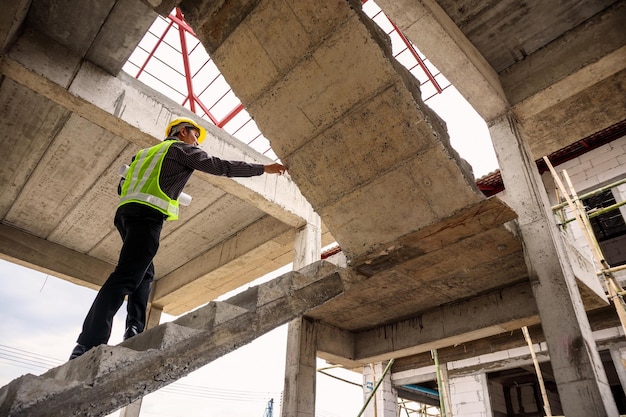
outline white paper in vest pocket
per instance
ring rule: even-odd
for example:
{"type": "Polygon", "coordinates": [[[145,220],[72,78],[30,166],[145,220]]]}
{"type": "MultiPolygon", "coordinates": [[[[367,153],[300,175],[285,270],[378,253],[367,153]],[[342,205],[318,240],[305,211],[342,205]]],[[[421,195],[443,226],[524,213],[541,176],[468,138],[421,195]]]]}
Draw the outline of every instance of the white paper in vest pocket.
{"type": "MultiPolygon", "coordinates": [[[[180,195],[178,200],[180,205],[187,206],[189,206],[192,200],[191,196],[183,192],[180,195]]],[[[129,165],[124,164],[119,167],[118,171],[118,175],[121,177],[125,178],[126,174],[127,173],[129,169],[129,165]]]]}

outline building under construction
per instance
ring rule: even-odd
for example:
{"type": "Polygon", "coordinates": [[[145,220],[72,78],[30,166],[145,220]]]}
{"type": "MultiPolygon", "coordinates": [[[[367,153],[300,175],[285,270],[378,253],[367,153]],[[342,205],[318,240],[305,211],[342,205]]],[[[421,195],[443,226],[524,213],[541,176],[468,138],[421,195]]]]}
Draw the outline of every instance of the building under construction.
{"type": "MultiPolygon", "coordinates": [[[[16,0],[4,2],[0,26],[0,123],[2,127],[0,177],[0,257],[96,290],[115,267],[121,242],[110,220],[117,204],[118,169],[142,148],[159,143],[169,120],[180,115],[193,118],[210,132],[202,148],[218,157],[266,164],[278,157],[288,168],[289,176],[230,179],[196,172],[184,191],[194,197],[177,222],[168,222],[163,229],[149,309],[148,330],[116,346],[101,345],[74,360],[38,376],[27,374],[0,388],[0,416],[103,416],[123,407],[125,417],[140,415],[140,399],[285,323],[289,326],[282,416],[315,416],[316,357],[363,373],[364,416],[397,417],[399,397],[437,406],[441,415],[460,417],[611,416],[626,414],[625,324],[622,282],[626,260],[626,107],[626,2],[622,0],[432,0],[376,1],[396,31],[392,36],[363,11],[363,1],[210,0],[16,0]],[[240,104],[224,108],[203,106],[204,89],[177,101],[121,70],[159,15],[195,35],[240,104]],[[422,82],[395,56],[391,36],[420,51],[467,100],[487,124],[501,170],[476,181],[469,166],[450,145],[445,123],[424,103],[422,82]],[[234,138],[225,126],[245,112],[271,147],[271,153],[258,151],[234,138]],[[222,301],[215,299],[291,262],[294,270],[222,301]],[[323,256],[321,249],[334,241],[339,249],[323,256]],[[159,325],[161,312],[181,317],[159,325]]],[[[434,75],[427,71],[430,88],[437,83],[434,75]]]]}

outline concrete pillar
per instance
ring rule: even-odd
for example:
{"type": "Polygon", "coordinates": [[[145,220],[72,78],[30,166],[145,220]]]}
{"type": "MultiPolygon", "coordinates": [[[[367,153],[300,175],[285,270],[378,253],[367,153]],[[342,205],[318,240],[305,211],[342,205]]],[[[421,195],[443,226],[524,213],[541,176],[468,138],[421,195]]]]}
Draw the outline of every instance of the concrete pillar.
{"type": "Polygon", "coordinates": [[[293,270],[296,271],[310,264],[320,260],[321,252],[321,220],[319,216],[313,213],[312,218],[307,222],[306,226],[299,230],[296,235],[294,250],[295,252],[293,266],[293,270]]]}
{"type": "Polygon", "coordinates": [[[316,345],[315,326],[312,320],[302,317],[289,322],[287,346],[284,390],[282,412],[282,417],[315,417],[316,368],[316,345]]]}
{"type": "MultiPolygon", "coordinates": [[[[147,311],[146,323],[145,330],[155,327],[159,325],[162,312],[162,308],[156,307],[149,305],[147,311]]],[[[141,409],[142,401],[142,398],[121,409],[119,417],[139,417],[141,409]]]]}
{"type": "Polygon", "coordinates": [[[595,343],[570,264],[567,258],[549,203],[534,161],[531,157],[517,122],[512,115],[506,114],[488,123],[508,197],[507,201],[518,215],[519,232],[523,241],[527,266],[550,356],[565,416],[618,416],[617,411],[595,343]]]}
{"type": "MultiPolygon", "coordinates": [[[[391,380],[391,372],[388,372],[379,386],[362,415],[364,417],[398,417],[398,401],[397,390],[393,386],[391,380]]],[[[363,367],[363,385],[364,403],[369,398],[374,388],[380,379],[389,361],[384,362],[379,362],[363,367]]]]}
{"type": "MultiPolygon", "coordinates": [[[[289,323],[286,356],[285,381],[282,411],[282,417],[315,417],[316,365],[316,347],[315,324],[310,320],[301,317],[289,323]]],[[[320,259],[321,253],[321,218],[314,213],[306,226],[297,232],[294,248],[295,253],[293,265],[293,270],[298,270],[320,259]]]]}
{"type": "Polygon", "coordinates": [[[493,417],[488,389],[487,376],[483,373],[474,375],[449,378],[450,396],[450,406],[447,416],[460,417],[466,416],[479,417],[493,417]]]}

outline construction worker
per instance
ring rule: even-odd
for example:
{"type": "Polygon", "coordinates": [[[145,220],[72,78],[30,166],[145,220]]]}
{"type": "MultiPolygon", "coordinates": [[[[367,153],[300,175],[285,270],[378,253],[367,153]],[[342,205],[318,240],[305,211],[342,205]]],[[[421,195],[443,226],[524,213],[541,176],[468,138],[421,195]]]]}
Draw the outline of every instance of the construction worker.
{"type": "Polygon", "coordinates": [[[160,234],[164,220],[174,220],[178,219],[179,197],[195,169],[215,175],[234,177],[248,177],[261,175],[265,173],[283,175],[286,167],[277,163],[266,165],[224,160],[210,156],[198,146],[206,137],[206,130],[190,118],[176,118],[168,125],[165,133],[167,137],[162,143],[140,151],[135,156],[118,189],[121,198],[115,216],[114,223],[120,234],[123,242],[117,266],[100,289],[86,317],[76,345],[69,359],[77,358],[93,347],[109,342],[113,318],[123,303],[124,299],[128,295],[125,340],[143,331],[145,326],[147,305],[154,273],[153,259],[159,246],[160,234]]]}

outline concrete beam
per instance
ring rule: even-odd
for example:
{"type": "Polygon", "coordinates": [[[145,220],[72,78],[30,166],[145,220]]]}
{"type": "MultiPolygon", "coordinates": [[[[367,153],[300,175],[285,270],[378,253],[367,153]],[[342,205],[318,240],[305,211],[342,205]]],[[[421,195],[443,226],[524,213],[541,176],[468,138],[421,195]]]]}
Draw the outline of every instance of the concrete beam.
{"type": "Polygon", "coordinates": [[[349,331],[343,330],[333,326],[328,325],[323,322],[316,322],[317,356],[331,363],[339,364],[348,369],[354,369],[362,366],[364,364],[355,360],[355,334],[349,331]]]}
{"type": "MultiPolygon", "coordinates": [[[[88,62],[82,62],[53,41],[44,39],[39,35],[32,33],[19,40],[8,56],[3,57],[0,67],[0,73],[114,134],[142,147],[154,145],[163,137],[163,129],[172,117],[181,113],[182,108],[168,99],[143,85],[138,81],[122,74],[118,77],[113,77],[88,62]],[[72,68],[69,72],[74,78],[68,78],[68,63],[72,68]],[[48,48],[41,46],[47,44],[52,46],[48,48]]],[[[196,173],[200,178],[258,208],[291,226],[297,228],[306,224],[306,218],[312,215],[311,207],[288,176],[263,176],[244,180],[237,180],[200,173],[196,173]]],[[[206,129],[211,137],[205,143],[209,152],[215,150],[216,155],[232,159],[269,163],[268,159],[249,150],[246,154],[242,152],[243,145],[233,143],[238,141],[232,138],[228,141],[224,140],[225,133],[193,115],[206,129]]]]}
{"type": "Polygon", "coordinates": [[[538,322],[537,310],[529,283],[525,282],[502,290],[436,309],[410,319],[356,334],[355,344],[355,359],[363,364],[386,360],[391,358],[411,355],[444,347],[505,332],[538,322]],[[466,317],[473,317],[470,322],[466,317]]]}
{"type": "MultiPolygon", "coordinates": [[[[478,357],[482,355],[491,355],[493,361],[500,359],[505,360],[508,356],[497,352],[507,352],[507,350],[528,347],[521,329],[513,329],[509,331],[485,338],[465,342],[437,349],[440,361],[449,363],[478,357]]],[[[593,332],[605,329],[610,329],[621,324],[613,306],[587,312],[593,332]]],[[[392,369],[393,373],[408,372],[415,369],[428,367],[433,364],[430,352],[424,352],[419,354],[397,358],[392,369]]],[[[545,336],[539,323],[528,327],[533,343],[545,343],[545,336]]]]}
{"type": "MultiPolygon", "coordinates": [[[[440,363],[446,363],[448,375],[453,377],[466,376],[519,368],[524,369],[530,373],[534,373],[533,361],[526,342],[521,336],[521,343],[507,348],[509,344],[505,340],[503,345],[495,344],[491,346],[490,350],[480,353],[468,352],[464,358],[445,360],[439,357],[440,363]]],[[[436,380],[436,376],[431,353],[421,354],[423,360],[412,367],[402,370],[398,370],[394,367],[401,361],[397,360],[394,364],[392,379],[395,385],[416,384],[436,380]]],[[[617,324],[620,327],[594,332],[596,343],[603,350],[615,350],[624,348],[623,331],[620,331],[621,325],[617,324]],[[607,334],[612,334],[615,336],[606,338],[607,334]]],[[[542,363],[550,361],[545,340],[538,341],[534,338],[531,331],[531,335],[538,361],[542,363]]],[[[554,375],[543,370],[543,376],[545,380],[555,382],[554,375]]],[[[517,334],[508,333],[504,336],[517,339],[517,334]]],[[[461,348],[471,349],[473,344],[463,344],[461,348]]],[[[439,355],[443,350],[438,350],[439,355]]]]}
{"type": "Polygon", "coordinates": [[[490,120],[505,111],[509,106],[507,98],[502,87],[497,73],[439,5],[435,0],[379,0],[377,2],[389,17],[416,46],[446,77],[485,120],[490,120]]]}
{"type": "Polygon", "coordinates": [[[401,358],[429,351],[434,348],[440,349],[515,330],[525,325],[537,324],[539,319],[529,283],[524,282],[516,285],[427,312],[422,315],[366,331],[355,333],[339,329],[321,323],[317,323],[318,356],[351,369],[371,363],[396,358],[401,358]],[[463,319],[472,316],[472,321],[463,319]]]}
{"type": "MultiPolygon", "coordinates": [[[[569,96],[562,97],[562,100],[525,119],[519,118],[527,135],[532,158],[536,160],[601,130],[610,127],[623,120],[626,113],[626,102],[623,98],[623,94],[615,93],[623,91],[626,84],[626,69],[622,69],[586,89],[569,96]]],[[[626,60],[626,49],[621,49],[605,59],[609,61],[614,61],[618,64],[626,60]]],[[[582,72],[562,81],[564,88],[588,71],[593,72],[597,67],[593,65],[582,72]]],[[[520,103],[522,111],[527,112],[535,104],[533,99],[520,103]]],[[[606,66],[615,68],[610,63],[606,66]]],[[[555,88],[560,88],[559,82],[555,88]]],[[[604,60],[597,65],[604,64],[604,60]]],[[[574,91],[579,90],[573,86],[574,91]]],[[[542,105],[536,107],[542,109],[542,105]]]]}
{"type": "Polygon", "coordinates": [[[102,261],[24,232],[4,224],[0,224],[0,256],[5,260],[48,274],[55,276],[76,284],[94,289],[99,289],[115,266],[102,261]]]}

